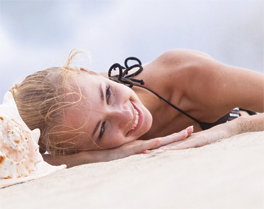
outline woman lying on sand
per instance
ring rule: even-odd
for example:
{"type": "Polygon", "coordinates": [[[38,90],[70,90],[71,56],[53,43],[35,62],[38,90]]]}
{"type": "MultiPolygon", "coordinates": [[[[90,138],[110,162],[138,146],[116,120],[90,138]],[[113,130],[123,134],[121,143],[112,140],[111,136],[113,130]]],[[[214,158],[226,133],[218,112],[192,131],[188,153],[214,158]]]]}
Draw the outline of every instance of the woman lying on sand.
{"type": "Polygon", "coordinates": [[[171,50],[164,53],[151,62],[142,66],[139,60],[132,58],[125,61],[125,68],[118,64],[114,64],[109,71],[110,80],[104,74],[98,74],[84,68],[79,70],[70,66],[72,60],[78,52],[72,53],[66,65],[61,67],[54,67],[29,75],[22,83],[11,90],[18,107],[20,115],[31,130],[37,128],[41,129],[40,148],[43,154],[46,150],[50,155],[44,155],[44,159],[51,164],[65,164],[72,166],[86,163],[112,160],[140,153],[148,153],[155,149],[174,150],[203,146],[240,133],[264,130],[264,113],[240,117],[239,111],[236,107],[242,108],[251,114],[264,111],[264,75],[249,70],[222,64],[206,54],[190,50],[171,50]],[[129,63],[138,63],[129,67],[129,63]]]}

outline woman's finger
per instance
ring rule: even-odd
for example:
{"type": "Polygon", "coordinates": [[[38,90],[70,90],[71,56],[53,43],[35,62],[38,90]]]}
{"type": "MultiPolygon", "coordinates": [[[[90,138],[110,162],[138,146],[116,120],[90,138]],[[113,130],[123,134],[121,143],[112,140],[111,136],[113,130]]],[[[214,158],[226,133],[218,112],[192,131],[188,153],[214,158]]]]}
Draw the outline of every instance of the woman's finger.
{"type": "Polygon", "coordinates": [[[193,133],[193,126],[191,126],[180,132],[169,135],[165,137],[161,137],[161,142],[159,146],[155,147],[151,150],[150,149],[146,150],[142,153],[147,154],[148,154],[152,152],[157,149],[161,149],[170,147],[172,144],[173,146],[179,143],[183,140],[184,140],[188,137],[193,133]]]}
{"type": "Polygon", "coordinates": [[[165,137],[161,137],[160,140],[161,138],[161,144],[157,147],[155,147],[156,149],[162,146],[168,145],[172,143],[184,140],[189,136],[190,136],[193,131],[193,126],[191,126],[187,128],[180,132],[169,135],[165,137]]]}
{"type": "Polygon", "coordinates": [[[152,149],[160,145],[161,143],[161,139],[159,138],[154,138],[156,139],[146,140],[138,140],[127,143],[116,149],[116,147],[113,151],[113,157],[116,159],[127,157],[131,155],[137,154],[141,154],[142,153],[146,150],[152,149]]]}
{"type": "Polygon", "coordinates": [[[211,131],[209,132],[203,132],[205,133],[200,132],[192,135],[191,137],[186,139],[186,140],[179,142],[181,143],[173,144],[172,146],[168,146],[167,148],[164,149],[177,150],[192,148],[195,148],[207,145],[227,137],[225,133],[226,132],[221,131],[215,132],[211,132],[211,131]]]}
{"type": "Polygon", "coordinates": [[[186,128],[186,130],[189,137],[193,132],[194,130],[193,126],[190,126],[186,128]]]}
{"type": "Polygon", "coordinates": [[[136,142],[131,145],[132,146],[127,147],[128,150],[126,151],[130,151],[133,154],[138,154],[143,153],[143,151],[155,148],[156,147],[160,146],[160,145],[162,142],[160,138],[156,138],[154,139],[148,140],[144,141],[146,140],[142,140],[134,141],[136,142]]]}
{"type": "Polygon", "coordinates": [[[175,145],[176,146],[170,148],[170,149],[179,150],[193,148],[195,148],[207,145],[208,144],[210,144],[207,140],[206,138],[202,138],[198,140],[192,140],[180,143],[181,144],[175,145]]]}
{"type": "Polygon", "coordinates": [[[179,142],[175,142],[165,146],[160,147],[159,149],[164,150],[175,150],[178,144],[185,143],[182,141],[177,141],[179,142]]]}
{"type": "Polygon", "coordinates": [[[176,143],[174,143],[165,147],[162,147],[164,151],[165,150],[178,150],[192,148],[200,147],[205,145],[209,144],[208,140],[204,137],[200,137],[199,139],[192,139],[176,143]]]}

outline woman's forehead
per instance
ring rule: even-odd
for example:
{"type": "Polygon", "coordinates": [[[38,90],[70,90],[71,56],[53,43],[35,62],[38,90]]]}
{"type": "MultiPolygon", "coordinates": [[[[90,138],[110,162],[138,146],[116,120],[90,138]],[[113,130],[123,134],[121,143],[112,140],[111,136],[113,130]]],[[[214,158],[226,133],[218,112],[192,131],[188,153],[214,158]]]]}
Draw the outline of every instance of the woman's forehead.
{"type": "Polygon", "coordinates": [[[100,88],[102,81],[99,77],[101,76],[92,75],[88,73],[83,73],[84,74],[83,76],[79,75],[74,77],[73,83],[73,87],[76,94],[72,100],[72,104],[71,107],[67,108],[67,110],[65,110],[65,123],[70,124],[74,124],[78,127],[80,124],[87,123],[88,118],[90,121],[91,117],[91,113],[92,111],[97,109],[100,101],[100,88]]]}
{"type": "Polygon", "coordinates": [[[90,74],[86,72],[83,72],[79,74],[74,74],[69,82],[72,88],[72,91],[78,92],[83,97],[84,95],[87,99],[88,98],[92,95],[94,95],[95,90],[97,89],[100,83],[100,78],[99,80],[98,76],[90,74]]]}

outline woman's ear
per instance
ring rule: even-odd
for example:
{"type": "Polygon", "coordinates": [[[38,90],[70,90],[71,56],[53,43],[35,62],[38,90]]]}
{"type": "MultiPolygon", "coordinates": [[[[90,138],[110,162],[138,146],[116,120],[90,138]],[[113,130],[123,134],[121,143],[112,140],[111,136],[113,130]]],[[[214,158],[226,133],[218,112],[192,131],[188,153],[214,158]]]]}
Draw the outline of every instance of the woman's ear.
{"type": "Polygon", "coordinates": [[[90,74],[97,75],[97,73],[88,69],[84,68],[85,67],[80,67],[80,70],[86,72],[88,72],[90,74]]]}

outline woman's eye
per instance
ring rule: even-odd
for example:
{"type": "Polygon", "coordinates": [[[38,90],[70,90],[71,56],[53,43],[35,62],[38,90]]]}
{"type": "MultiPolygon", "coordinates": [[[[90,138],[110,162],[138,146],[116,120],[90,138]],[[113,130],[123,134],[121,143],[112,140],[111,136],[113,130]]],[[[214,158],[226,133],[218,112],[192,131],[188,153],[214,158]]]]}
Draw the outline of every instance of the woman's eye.
{"type": "Polygon", "coordinates": [[[111,90],[109,85],[106,90],[106,101],[108,102],[111,95],[111,90]]]}
{"type": "Polygon", "coordinates": [[[105,122],[103,122],[100,129],[99,137],[97,138],[101,139],[102,138],[105,131],[105,122]]]}

